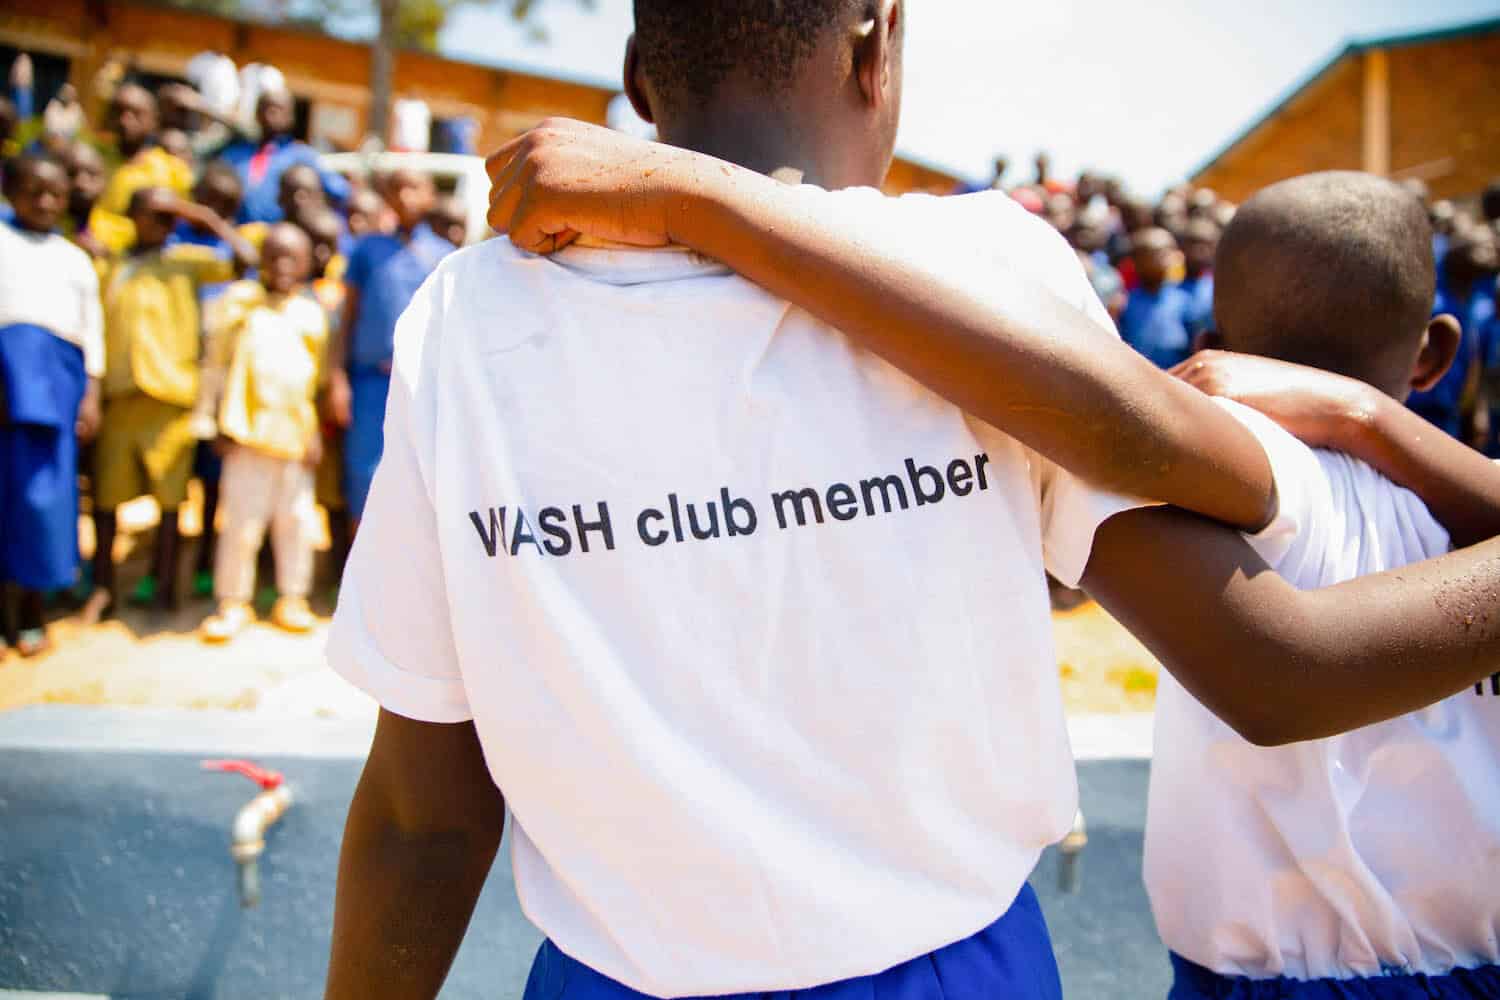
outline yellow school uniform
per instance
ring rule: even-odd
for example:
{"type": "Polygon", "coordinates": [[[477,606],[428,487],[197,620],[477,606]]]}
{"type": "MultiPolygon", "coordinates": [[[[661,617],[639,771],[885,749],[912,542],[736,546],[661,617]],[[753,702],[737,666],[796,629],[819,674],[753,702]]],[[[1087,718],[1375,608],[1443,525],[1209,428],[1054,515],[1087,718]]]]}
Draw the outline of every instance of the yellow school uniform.
{"type": "Polygon", "coordinates": [[[89,229],[112,253],[122,253],[136,242],[134,227],[127,215],[130,200],[136,191],[148,187],[164,187],[185,198],[190,191],[193,181],[192,167],[159,147],[149,147],[118,167],[110,177],[100,198],[92,210],[89,220],[89,229]]]}
{"type": "Polygon", "coordinates": [[[198,391],[199,325],[198,287],[233,278],[234,265],[198,247],[182,246],[165,251],[120,259],[109,264],[103,284],[106,369],[102,387],[106,409],[96,453],[99,507],[108,511],[135,497],[150,492],[165,509],[175,509],[185,497],[194,443],[189,413],[198,391]]]}
{"type": "Polygon", "coordinates": [[[237,282],[216,301],[210,315],[208,348],[205,358],[205,396],[218,394],[217,421],[219,433],[266,456],[300,462],[319,429],[315,401],[328,340],[327,318],[316,300],[305,294],[273,295],[257,282],[237,282]]]}

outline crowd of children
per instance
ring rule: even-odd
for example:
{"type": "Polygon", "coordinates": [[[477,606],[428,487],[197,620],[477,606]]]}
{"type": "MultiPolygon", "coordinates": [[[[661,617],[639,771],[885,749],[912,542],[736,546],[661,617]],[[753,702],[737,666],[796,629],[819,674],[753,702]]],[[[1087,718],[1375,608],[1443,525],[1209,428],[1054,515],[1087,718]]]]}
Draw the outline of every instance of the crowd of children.
{"type": "MultiPolygon", "coordinates": [[[[1217,342],[1213,312],[1213,259],[1221,235],[1237,208],[1210,189],[1183,185],[1167,191],[1155,204],[1132,197],[1118,181],[1087,172],[1070,182],[1053,177],[1047,157],[1040,156],[1032,180],[1012,185],[1006,181],[1008,163],[998,160],[992,186],[1003,189],[1064,234],[1081,257],[1095,286],[1128,343],[1160,366],[1170,369],[1202,346],[1217,342]]],[[[1496,320],[1497,274],[1500,270],[1500,179],[1471,207],[1433,199],[1425,183],[1413,180],[1403,184],[1426,205],[1433,228],[1439,283],[1433,314],[1449,313],[1460,319],[1464,337],[1457,360],[1437,387],[1412,395],[1410,407],[1450,434],[1495,457],[1500,457],[1500,321],[1496,320]]]]}
{"type": "Polygon", "coordinates": [[[130,582],[130,602],[175,611],[187,549],[177,521],[193,478],[202,484],[202,529],[192,571],[192,593],[218,602],[200,630],[204,641],[226,642],[250,623],[260,551],[269,530],[277,594],[270,620],[288,631],[308,631],[319,503],[327,512],[333,574],[337,574],[382,447],[381,428],[395,322],[416,288],[465,234],[463,212],[439,199],[430,177],[402,170],[366,181],[328,171],[312,148],[293,137],[292,98],[278,87],[259,94],[253,125],[218,116],[186,83],[152,88],[128,78],[116,84],[94,130],[84,115],[57,115],[60,96],[29,123],[8,101],[0,117],[4,195],[0,208],[0,578],[6,585],[3,644],[29,657],[49,648],[44,618],[48,601],[73,599],[86,623],[111,615],[124,595],[117,581],[115,543],[122,504],[150,495],[161,511],[148,573],[130,582]],[[80,558],[79,509],[93,517],[93,558],[85,565],[80,558]]]}

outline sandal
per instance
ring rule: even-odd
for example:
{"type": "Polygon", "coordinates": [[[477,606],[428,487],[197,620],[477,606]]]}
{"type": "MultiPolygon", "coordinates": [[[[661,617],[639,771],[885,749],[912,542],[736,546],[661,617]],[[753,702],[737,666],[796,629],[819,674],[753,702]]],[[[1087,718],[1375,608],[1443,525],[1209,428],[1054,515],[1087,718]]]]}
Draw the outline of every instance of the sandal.
{"type": "Polygon", "coordinates": [[[21,630],[18,636],[15,648],[20,655],[25,658],[31,658],[44,654],[50,650],[51,646],[44,629],[40,628],[21,630]]]}

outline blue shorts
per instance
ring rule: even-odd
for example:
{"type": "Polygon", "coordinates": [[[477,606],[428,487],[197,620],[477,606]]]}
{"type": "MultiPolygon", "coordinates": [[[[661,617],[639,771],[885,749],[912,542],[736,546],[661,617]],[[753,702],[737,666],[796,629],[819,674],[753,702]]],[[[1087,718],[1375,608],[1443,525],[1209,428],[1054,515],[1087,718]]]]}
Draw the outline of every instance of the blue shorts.
{"type": "Polygon", "coordinates": [[[48,591],[65,589],[74,583],[79,562],[78,537],[77,440],[72,427],[64,429],[28,424],[0,424],[0,580],[14,582],[29,590],[48,591]]]}
{"type": "Polygon", "coordinates": [[[218,485],[222,477],[222,459],[214,449],[212,441],[200,441],[196,448],[193,461],[193,475],[199,479],[206,487],[213,487],[218,485]]]}
{"type": "Polygon", "coordinates": [[[352,369],[349,375],[352,393],[351,424],[345,435],[343,445],[345,498],[352,517],[357,519],[361,517],[383,449],[383,426],[390,383],[390,373],[369,369],[352,369]]]}
{"type": "Polygon", "coordinates": [[[0,578],[33,590],[59,590],[73,585],[79,561],[77,533],[78,499],[78,448],[75,425],[87,382],[81,349],[31,324],[13,324],[0,331],[0,505],[0,578]]]}
{"type": "Polygon", "coordinates": [[[1396,973],[1376,977],[1301,981],[1283,978],[1260,980],[1219,975],[1173,953],[1174,983],[1167,1000],[1500,1000],[1500,966],[1489,966],[1466,970],[1461,969],[1442,976],[1396,973]]]}
{"type": "MultiPolygon", "coordinates": [[[[1007,913],[974,936],[876,974],[795,991],[743,995],[761,1000],[1062,1000],[1061,983],[1046,924],[1034,891],[1026,884],[1007,913]]],[[[649,1000],[643,995],[575,961],[546,940],[538,951],[525,989],[524,1000],[649,1000]]]]}

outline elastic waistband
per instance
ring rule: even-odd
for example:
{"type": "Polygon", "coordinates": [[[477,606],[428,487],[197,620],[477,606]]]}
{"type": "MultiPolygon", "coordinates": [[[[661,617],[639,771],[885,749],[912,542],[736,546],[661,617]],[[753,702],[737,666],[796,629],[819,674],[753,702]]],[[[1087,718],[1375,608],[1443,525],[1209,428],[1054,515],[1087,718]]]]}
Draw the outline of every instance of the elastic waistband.
{"type": "MultiPolygon", "coordinates": [[[[1025,884],[1006,914],[973,936],[875,974],[789,991],[734,994],[716,1000],[955,1000],[978,997],[1011,1000],[1062,1000],[1060,977],[1040,905],[1031,887],[1025,884]]],[[[562,952],[548,939],[539,949],[525,989],[524,1000],[652,1000],[647,996],[596,971],[562,952]]]]}
{"type": "Polygon", "coordinates": [[[1287,978],[1259,979],[1221,975],[1172,953],[1174,981],[1168,1000],[1500,1000],[1500,966],[1486,966],[1470,969],[1457,969],[1445,975],[1427,975],[1394,971],[1384,975],[1345,979],[1296,980],[1287,978]]]}

